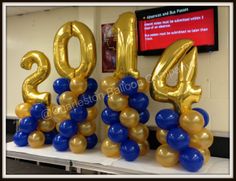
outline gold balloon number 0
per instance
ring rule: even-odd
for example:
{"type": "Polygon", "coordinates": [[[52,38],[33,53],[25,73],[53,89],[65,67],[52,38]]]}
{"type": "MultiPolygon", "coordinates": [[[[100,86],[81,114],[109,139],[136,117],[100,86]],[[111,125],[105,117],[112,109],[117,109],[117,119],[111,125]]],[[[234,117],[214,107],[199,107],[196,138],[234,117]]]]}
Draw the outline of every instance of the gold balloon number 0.
{"type": "Polygon", "coordinates": [[[57,72],[63,77],[65,77],[71,79],[77,76],[84,78],[86,78],[90,76],[94,69],[96,62],[96,49],[94,37],[90,29],[84,24],[80,22],[74,21],[73,22],[69,22],[63,25],[58,31],[55,37],[54,42],[54,61],[57,72]],[[68,56],[68,43],[69,39],[74,36],[78,38],[80,42],[81,54],[81,62],[78,68],[73,68],[69,65],[68,56]]]}
{"type": "Polygon", "coordinates": [[[37,88],[40,83],[41,83],[49,76],[51,68],[50,69],[50,64],[48,59],[42,52],[38,51],[31,51],[26,54],[23,57],[20,64],[23,69],[30,70],[31,68],[34,63],[38,65],[36,72],[27,77],[23,83],[22,88],[23,101],[31,104],[38,103],[45,103],[46,105],[50,105],[51,101],[51,94],[48,92],[38,92],[37,88]]]}

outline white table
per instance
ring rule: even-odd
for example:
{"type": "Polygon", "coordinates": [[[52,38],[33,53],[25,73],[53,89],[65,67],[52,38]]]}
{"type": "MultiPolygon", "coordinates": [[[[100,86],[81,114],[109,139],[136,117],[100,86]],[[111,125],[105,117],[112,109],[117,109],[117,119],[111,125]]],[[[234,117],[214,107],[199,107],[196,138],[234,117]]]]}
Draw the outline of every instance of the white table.
{"type": "Polygon", "coordinates": [[[100,152],[99,145],[93,150],[86,150],[86,152],[82,154],[75,154],[69,151],[63,152],[59,152],[55,150],[52,146],[45,146],[42,148],[34,149],[30,147],[18,147],[12,142],[7,143],[7,157],[16,158],[25,160],[29,160],[44,163],[48,163],[57,165],[61,165],[65,166],[68,171],[72,167],[77,168],[78,173],[82,169],[84,169],[114,174],[119,174],[124,175],[128,174],[141,175],[184,175],[189,174],[212,175],[229,175],[229,159],[220,158],[216,157],[211,157],[210,161],[205,165],[197,172],[192,173],[185,170],[179,165],[175,167],[167,168],[163,167],[155,161],[154,155],[155,151],[151,150],[147,155],[139,158],[133,162],[128,162],[120,158],[115,159],[106,157],[100,152]]]}

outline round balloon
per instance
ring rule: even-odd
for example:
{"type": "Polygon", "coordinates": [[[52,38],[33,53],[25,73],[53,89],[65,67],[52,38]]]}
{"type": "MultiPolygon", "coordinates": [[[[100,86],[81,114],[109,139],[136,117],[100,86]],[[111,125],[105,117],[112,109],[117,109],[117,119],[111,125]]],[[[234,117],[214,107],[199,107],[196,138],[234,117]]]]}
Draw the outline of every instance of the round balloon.
{"type": "Polygon", "coordinates": [[[87,108],[87,112],[88,114],[86,120],[90,121],[94,120],[97,116],[98,115],[98,111],[96,107],[97,106],[92,106],[94,107],[87,108]]]}
{"type": "Polygon", "coordinates": [[[121,156],[127,161],[133,161],[138,158],[138,157],[140,153],[140,149],[138,145],[135,141],[131,140],[127,140],[121,144],[120,151],[121,156]]]}
{"type": "Polygon", "coordinates": [[[86,92],[82,94],[81,94],[78,99],[78,102],[79,106],[85,106],[87,108],[94,106],[96,104],[97,100],[96,94],[87,92],[86,92]]]}
{"type": "Polygon", "coordinates": [[[67,105],[73,106],[77,104],[77,97],[74,93],[70,91],[65,91],[67,92],[62,93],[59,98],[60,105],[69,106],[67,105]]]}
{"type": "Polygon", "coordinates": [[[35,129],[36,131],[37,125],[37,121],[32,117],[26,117],[21,119],[19,127],[20,131],[24,132],[24,133],[28,134],[34,131],[35,129]]]}
{"type": "Polygon", "coordinates": [[[91,149],[95,147],[98,141],[98,139],[96,135],[97,134],[93,134],[90,136],[86,137],[87,143],[87,149],[91,149]]]}
{"type": "Polygon", "coordinates": [[[59,131],[62,136],[69,138],[76,134],[77,132],[78,127],[76,123],[77,122],[75,122],[72,120],[66,120],[62,122],[61,123],[59,127],[59,131]]]}
{"type": "Polygon", "coordinates": [[[117,77],[111,76],[109,76],[105,78],[101,81],[101,89],[104,93],[109,94],[114,93],[115,89],[119,89],[116,87],[118,87],[119,79],[115,78],[117,77]]]}
{"type": "Polygon", "coordinates": [[[43,133],[44,132],[39,131],[35,131],[31,133],[30,133],[28,137],[28,145],[29,143],[30,147],[35,148],[39,148],[43,146],[45,142],[45,137],[43,133]]]}
{"type": "Polygon", "coordinates": [[[104,97],[104,103],[108,108],[108,95],[107,93],[104,97]]]}
{"type": "Polygon", "coordinates": [[[31,113],[31,116],[37,120],[39,119],[43,119],[46,118],[47,114],[47,108],[45,104],[41,103],[37,103],[33,105],[32,105],[30,113],[31,113]]]}
{"type": "Polygon", "coordinates": [[[157,139],[159,143],[163,144],[167,143],[166,139],[168,131],[163,129],[161,129],[158,127],[156,131],[156,139],[157,139]]]}
{"type": "Polygon", "coordinates": [[[96,125],[94,121],[86,121],[78,124],[79,129],[79,133],[83,135],[84,136],[91,136],[96,130],[96,125]]]}
{"type": "Polygon", "coordinates": [[[120,80],[119,84],[119,88],[120,92],[124,95],[130,96],[137,93],[138,89],[138,84],[137,80],[133,77],[129,76],[128,76],[124,77],[124,78],[120,80]]]}
{"type": "Polygon", "coordinates": [[[58,94],[62,94],[63,92],[70,91],[70,85],[69,87],[70,83],[70,80],[66,78],[60,78],[56,80],[55,80],[53,84],[53,88],[56,93],[58,94]]]}
{"type": "Polygon", "coordinates": [[[45,144],[52,144],[53,142],[53,140],[56,135],[56,131],[51,131],[49,132],[44,132],[45,140],[45,144]]]}
{"type": "Polygon", "coordinates": [[[190,134],[194,134],[200,132],[202,129],[204,125],[204,119],[202,115],[198,112],[193,110],[188,110],[190,111],[183,112],[180,116],[179,121],[180,125],[184,130],[190,134]]]}
{"type": "Polygon", "coordinates": [[[164,144],[160,146],[159,146],[157,150],[156,149],[155,157],[156,161],[162,165],[162,166],[167,167],[171,167],[177,164],[178,162],[179,157],[179,153],[171,148],[168,144],[164,144]]]}
{"type": "Polygon", "coordinates": [[[204,119],[204,127],[206,127],[208,125],[209,121],[209,115],[204,109],[200,108],[193,108],[193,110],[197,111],[202,114],[202,115],[204,119]]]}
{"type": "Polygon", "coordinates": [[[150,117],[150,114],[148,110],[146,108],[146,110],[139,113],[139,122],[143,124],[147,123],[150,117]]]}
{"type": "Polygon", "coordinates": [[[77,106],[77,107],[72,108],[70,112],[70,118],[75,121],[75,122],[80,123],[86,120],[86,119],[88,115],[87,109],[85,107],[81,106],[77,106]]]}
{"type": "Polygon", "coordinates": [[[203,165],[204,159],[202,155],[198,150],[194,148],[189,147],[180,152],[179,160],[181,165],[187,170],[193,172],[195,172],[199,170],[202,166],[203,165]]]}
{"type": "Polygon", "coordinates": [[[128,129],[120,124],[121,123],[116,123],[112,125],[111,125],[108,130],[108,136],[113,142],[120,143],[124,141],[128,138],[128,129]]]}
{"type": "Polygon", "coordinates": [[[56,150],[61,151],[66,151],[69,147],[69,139],[59,134],[58,134],[54,137],[53,141],[53,145],[56,150]]]}
{"type": "Polygon", "coordinates": [[[188,147],[190,142],[190,138],[189,136],[183,129],[179,128],[176,128],[169,130],[167,134],[167,142],[170,146],[171,148],[175,150],[180,151],[188,147]]]}
{"type": "Polygon", "coordinates": [[[38,128],[39,130],[44,132],[48,132],[52,131],[55,127],[55,122],[51,119],[47,119],[45,120],[39,120],[38,123],[38,128]]]}
{"type": "Polygon", "coordinates": [[[114,124],[115,123],[119,123],[119,117],[120,113],[112,110],[109,108],[105,108],[102,112],[101,117],[104,123],[110,125],[114,124]]]}
{"type": "Polygon", "coordinates": [[[155,120],[158,127],[162,129],[168,130],[174,128],[176,128],[178,126],[179,122],[179,116],[177,112],[173,110],[169,109],[164,109],[160,111],[156,114],[155,120]]]}
{"type": "Polygon", "coordinates": [[[135,109],[140,112],[144,111],[146,110],[149,103],[149,99],[148,99],[147,95],[143,94],[145,93],[140,92],[135,94],[134,93],[131,97],[130,95],[128,102],[130,107],[134,108],[135,109]]]}
{"type": "Polygon", "coordinates": [[[87,145],[87,141],[86,141],[85,137],[79,134],[74,135],[71,139],[70,137],[69,143],[69,146],[70,150],[74,153],[83,153],[86,149],[87,145]]]}
{"type": "Polygon", "coordinates": [[[15,112],[18,118],[22,118],[30,116],[30,110],[32,105],[28,103],[20,103],[22,104],[18,104],[15,109],[15,112]]]}
{"type": "Polygon", "coordinates": [[[87,88],[87,83],[86,79],[82,78],[77,76],[77,77],[72,78],[70,82],[70,90],[77,96],[85,92],[87,88]]]}
{"type": "Polygon", "coordinates": [[[57,122],[59,122],[70,119],[70,114],[69,116],[68,109],[67,110],[66,106],[62,105],[59,105],[55,106],[52,113],[53,113],[53,120],[57,122]]]}
{"type": "Polygon", "coordinates": [[[148,85],[148,84],[147,80],[143,77],[141,77],[137,79],[138,85],[138,92],[146,92],[147,91],[149,86],[148,85]]]}
{"type": "Polygon", "coordinates": [[[120,155],[120,144],[116,143],[112,141],[108,138],[105,138],[102,143],[101,148],[102,153],[106,156],[109,157],[119,157],[120,155]]]}
{"type": "Polygon", "coordinates": [[[139,122],[139,114],[135,109],[128,107],[125,108],[125,109],[121,111],[120,115],[119,119],[120,117],[120,121],[122,125],[128,128],[131,128],[137,126],[139,122]]]}
{"type": "Polygon", "coordinates": [[[128,101],[127,97],[121,94],[114,94],[116,93],[109,95],[108,98],[108,107],[114,111],[118,111],[119,112],[121,111],[128,106],[128,101]]]}
{"type": "Polygon", "coordinates": [[[149,149],[149,145],[148,141],[143,141],[145,142],[138,142],[138,145],[140,150],[140,154],[138,155],[142,156],[146,155],[148,153],[149,149]]]}
{"type": "Polygon", "coordinates": [[[91,78],[88,78],[87,81],[87,86],[88,84],[86,92],[88,92],[92,93],[96,92],[96,91],[98,87],[98,85],[95,79],[91,78]]]}
{"type": "Polygon", "coordinates": [[[149,130],[146,125],[139,123],[138,125],[129,129],[129,133],[128,134],[130,139],[134,140],[138,142],[143,142],[148,138],[149,134],[149,130]]]}
{"type": "Polygon", "coordinates": [[[18,131],[14,134],[13,139],[14,143],[18,146],[26,146],[28,143],[28,134],[25,133],[21,131],[18,131]]]}

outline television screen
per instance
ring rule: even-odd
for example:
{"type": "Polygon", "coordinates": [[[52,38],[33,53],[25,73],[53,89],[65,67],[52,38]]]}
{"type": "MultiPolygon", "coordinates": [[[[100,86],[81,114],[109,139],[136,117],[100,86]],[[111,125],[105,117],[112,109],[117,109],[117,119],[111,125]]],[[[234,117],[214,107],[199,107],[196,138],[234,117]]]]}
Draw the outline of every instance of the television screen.
{"type": "Polygon", "coordinates": [[[218,50],[218,22],[217,7],[201,6],[203,7],[195,6],[173,6],[169,7],[164,7],[152,9],[136,11],[138,31],[138,55],[157,55],[162,53],[164,49],[176,40],[185,38],[192,39],[197,47],[199,52],[203,52],[214,51],[218,50]]]}

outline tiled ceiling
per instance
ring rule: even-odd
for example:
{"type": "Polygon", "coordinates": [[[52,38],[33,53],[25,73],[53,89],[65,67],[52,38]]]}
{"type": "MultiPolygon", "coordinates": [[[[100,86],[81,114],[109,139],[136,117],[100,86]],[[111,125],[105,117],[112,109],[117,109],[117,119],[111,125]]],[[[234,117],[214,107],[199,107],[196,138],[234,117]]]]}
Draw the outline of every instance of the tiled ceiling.
{"type": "Polygon", "coordinates": [[[24,14],[37,12],[42,11],[49,10],[57,8],[61,8],[60,7],[44,6],[40,6],[42,7],[38,6],[37,7],[35,6],[26,6],[22,7],[18,6],[18,7],[16,6],[12,7],[14,6],[9,7],[9,6],[5,9],[7,9],[6,14],[8,16],[20,15],[24,14]]]}

